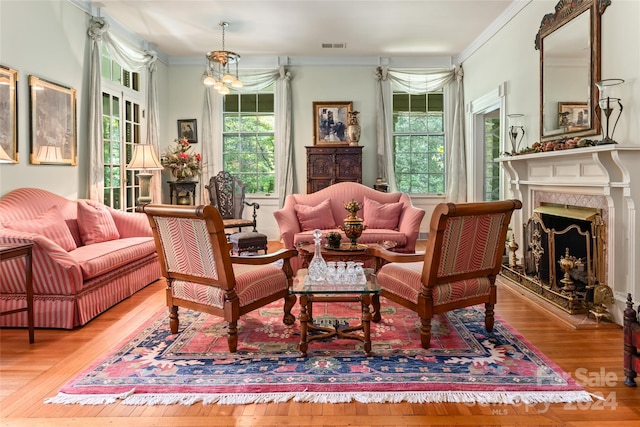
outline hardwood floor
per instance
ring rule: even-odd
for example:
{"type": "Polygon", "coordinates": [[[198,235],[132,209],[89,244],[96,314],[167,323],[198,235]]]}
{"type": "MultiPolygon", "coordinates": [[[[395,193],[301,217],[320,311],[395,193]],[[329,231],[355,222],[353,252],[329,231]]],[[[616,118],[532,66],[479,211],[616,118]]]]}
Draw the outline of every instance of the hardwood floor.
{"type": "Polygon", "coordinates": [[[578,425],[586,426],[621,425],[640,425],[640,388],[625,387],[622,365],[623,336],[621,328],[605,328],[593,330],[575,330],[562,323],[522,296],[523,292],[499,283],[497,313],[564,370],[576,378],[588,391],[606,399],[587,404],[518,405],[422,404],[403,403],[393,404],[318,404],[289,402],[232,406],[217,405],[127,406],[119,403],[108,405],[45,405],[43,399],[53,396],[66,381],[84,369],[101,354],[132,333],[158,310],[164,309],[164,288],[158,283],[154,283],[109,310],[83,327],[73,330],[36,330],[35,344],[29,346],[27,329],[0,329],[0,426],[167,426],[405,426],[446,425],[578,425]]]}

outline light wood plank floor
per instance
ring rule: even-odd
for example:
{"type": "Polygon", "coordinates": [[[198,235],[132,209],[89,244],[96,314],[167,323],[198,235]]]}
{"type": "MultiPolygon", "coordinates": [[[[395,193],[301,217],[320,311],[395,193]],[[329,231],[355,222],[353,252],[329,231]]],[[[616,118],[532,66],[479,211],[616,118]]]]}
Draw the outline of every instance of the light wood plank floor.
{"type": "Polygon", "coordinates": [[[191,406],[128,406],[119,404],[90,406],[70,405],[44,405],[44,399],[55,395],[63,384],[132,332],[164,306],[164,288],[158,283],[154,283],[77,330],[36,330],[36,343],[30,346],[26,329],[0,329],[0,426],[261,426],[351,426],[500,425],[579,425],[583,426],[626,425],[640,425],[640,388],[624,387],[622,363],[623,337],[621,328],[603,328],[596,330],[575,330],[559,322],[523,296],[524,292],[499,283],[497,313],[563,369],[579,380],[588,391],[605,398],[588,405],[561,404],[528,406],[522,405],[420,404],[403,403],[393,404],[346,404],[276,403],[233,406],[196,404],[191,406]]]}

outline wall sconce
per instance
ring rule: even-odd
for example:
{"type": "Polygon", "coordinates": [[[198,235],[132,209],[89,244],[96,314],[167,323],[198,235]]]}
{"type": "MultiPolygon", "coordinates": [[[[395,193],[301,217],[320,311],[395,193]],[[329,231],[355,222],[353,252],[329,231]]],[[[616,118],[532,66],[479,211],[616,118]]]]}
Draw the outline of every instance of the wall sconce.
{"type": "Polygon", "coordinates": [[[140,192],[137,201],[138,205],[151,203],[152,199],[150,195],[150,182],[152,175],[151,170],[162,170],[163,168],[156,154],[153,146],[148,144],[136,144],[134,147],[134,151],[130,162],[126,167],[130,170],[140,170],[140,172],[136,174],[138,178],[140,186],[140,192]]]}
{"type": "Polygon", "coordinates": [[[510,114],[506,117],[508,117],[509,128],[508,133],[512,148],[511,154],[514,155],[520,151],[520,144],[524,137],[525,132],[523,124],[523,114],[510,114]]]}
{"type": "MultiPolygon", "coordinates": [[[[606,120],[603,129],[604,132],[603,139],[598,145],[610,144],[614,144],[618,143],[612,137],[619,119],[623,110],[623,106],[621,102],[620,91],[620,85],[625,81],[621,79],[605,79],[595,83],[599,90],[599,99],[598,106],[602,113],[604,113],[606,120]],[[617,109],[619,111],[612,128],[610,130],[610,123],[612,112],[617,109]]],[[[600,119],[600,114],[598,114],[598,118],[600,119]]]]}

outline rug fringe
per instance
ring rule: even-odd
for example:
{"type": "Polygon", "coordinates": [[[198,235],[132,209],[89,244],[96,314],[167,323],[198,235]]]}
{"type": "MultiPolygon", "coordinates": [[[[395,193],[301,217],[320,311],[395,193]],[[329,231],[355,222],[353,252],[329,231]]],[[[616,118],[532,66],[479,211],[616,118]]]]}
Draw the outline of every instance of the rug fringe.
{"type": "Polygon", "coordinates": [[[377,393],[369,392],[322,393],[318,392],[301,392],[245,394],[135,394],[132,390],[126,393],[110,395],[75,395],[60,393],[54,397],[46,399],[45,403],[60,404],[99,405],[113,403],[120,399],[124,405],[146,405],[150,406],[179,404],[184,405],[192,405],[198,402],[205,404],[236,405],[262,403],[282,403],[291,400],[295,402],[326,403],[348,403],[354,401],[362,403],[397,403],[405,401],[411,403],[460,403],[483,404],[522,404],[531,405],[541,403],[578,403],[593,402],[592,395],[585,391],[541,392],[384,392],[377,393]]]}
{"type": "Polygon", "coordinates": [[[48,398],[44,400],[44,404],[69,404],[92,405],[102,405],[114,403],[118,400],[126,399],[133,394],[136,390],[131,390],[120,394],[71,394],[59,393],[54,397],[48,398]]]}

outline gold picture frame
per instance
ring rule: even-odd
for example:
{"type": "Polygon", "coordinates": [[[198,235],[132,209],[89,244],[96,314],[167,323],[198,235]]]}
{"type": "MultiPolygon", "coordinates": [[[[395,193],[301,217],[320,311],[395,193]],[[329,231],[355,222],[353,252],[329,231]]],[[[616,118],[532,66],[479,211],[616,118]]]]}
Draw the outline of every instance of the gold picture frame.
{"type": "Polygon", "coordinates": [[[314,145],[348,145],[346,134],[346,130],[348,123],[348,117],[353,107],[353,101],[337,101],[331,102],[317,101],[313,103],[313,117],[314,135],[313,137],[314,145]]]}
{"type": "Polygon", "coordinates": [[[76,89],[56,84],[38,77],[29,75],[31,149],[30,154],[30,164],[39,164],[77,165],[77,128],[76,105],[76,89]]]}
{"type": "Polygon", "coordinates": [[[558,102],[558,124],[560,128],[569,128],[575,130],[583,128],[588,128],[590,125],[590,121],[589,108],[587,103],[575,102],[558,102]]]}
{"type": "Polygon", "coordinates": [[[18,73],[16,70],[0,65],[0,163],[17,164],[19,159],[18,154],[17,100],[17,89],[18,73]]]}

